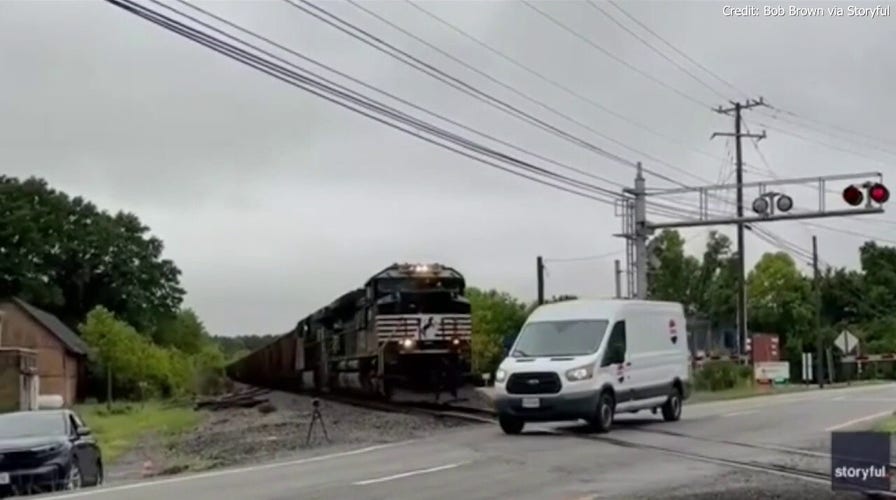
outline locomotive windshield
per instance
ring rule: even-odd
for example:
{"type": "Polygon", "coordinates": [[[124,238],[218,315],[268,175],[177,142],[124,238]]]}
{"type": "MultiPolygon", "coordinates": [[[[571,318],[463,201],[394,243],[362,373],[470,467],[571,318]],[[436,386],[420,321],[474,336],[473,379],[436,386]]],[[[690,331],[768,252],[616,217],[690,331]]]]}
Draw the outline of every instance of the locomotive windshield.
{"type": "Polygon", "coordinates": [[[376,280],[376,285],[377,295],[380,296],[397,292],[455,292],[462,295],[464,291],[464,280],[456,278],[388,278],[376,280]]]}

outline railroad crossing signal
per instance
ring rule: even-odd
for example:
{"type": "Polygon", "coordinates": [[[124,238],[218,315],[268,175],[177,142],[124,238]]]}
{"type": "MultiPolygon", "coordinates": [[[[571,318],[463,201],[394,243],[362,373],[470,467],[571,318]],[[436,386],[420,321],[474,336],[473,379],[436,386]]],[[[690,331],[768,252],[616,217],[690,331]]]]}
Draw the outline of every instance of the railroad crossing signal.
{"type": "Polygon", "coordinates": [[[879,181],[874,183],[866,183],[859,186],[855,185],[850,185],[845,188],[842,194],[844,201],[851,206],[858,206],[864,201],[866,196],[863,192],[863,187],[867,194],[867,206],[871,206],[873,202],[879,205],[887,202],[890,196],[888,188],[879,181]]]}

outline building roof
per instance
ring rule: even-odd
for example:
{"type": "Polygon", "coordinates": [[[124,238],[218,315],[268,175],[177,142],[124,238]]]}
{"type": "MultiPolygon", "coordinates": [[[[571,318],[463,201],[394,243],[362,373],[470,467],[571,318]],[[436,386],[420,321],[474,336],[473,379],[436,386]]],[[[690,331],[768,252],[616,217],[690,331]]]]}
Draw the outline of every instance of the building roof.
{"type": "Polygon", "coordinates": [[[77,354],[87,355],[89,349],[88,345],[74,332],[63,323],[55,316],[32,305],[18,298],[12,298],[13,302],[20,307],[36,321],[54,335],[71,351],[77,354]]]}

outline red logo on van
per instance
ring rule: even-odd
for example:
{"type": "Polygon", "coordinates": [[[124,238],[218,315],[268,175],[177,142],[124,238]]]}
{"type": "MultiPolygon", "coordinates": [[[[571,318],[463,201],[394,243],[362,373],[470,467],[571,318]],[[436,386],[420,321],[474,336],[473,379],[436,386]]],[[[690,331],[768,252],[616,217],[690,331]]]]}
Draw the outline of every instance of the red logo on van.
{"type": "Polygon", "coordinates": [[[670,319],[669,322],[669,327],[670,339],[673,344],[677,344],[677,333],[676,324],[674,320],[675,319],[670,319]]]}

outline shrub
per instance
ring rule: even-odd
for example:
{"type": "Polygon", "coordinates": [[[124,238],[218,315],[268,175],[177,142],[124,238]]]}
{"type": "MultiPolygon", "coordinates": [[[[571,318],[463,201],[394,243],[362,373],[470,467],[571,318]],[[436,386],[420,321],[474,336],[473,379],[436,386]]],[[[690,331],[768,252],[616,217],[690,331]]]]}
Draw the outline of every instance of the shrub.
{"type": "Polygon", "coordinates": [[[696,390],[713,391],[719,391],[733,388],[748,382],[752,376],[752,371],[750,367],[725,361],[712,361],[706,363],[703,367],[694,373],[694,387],[696,390]]]}

